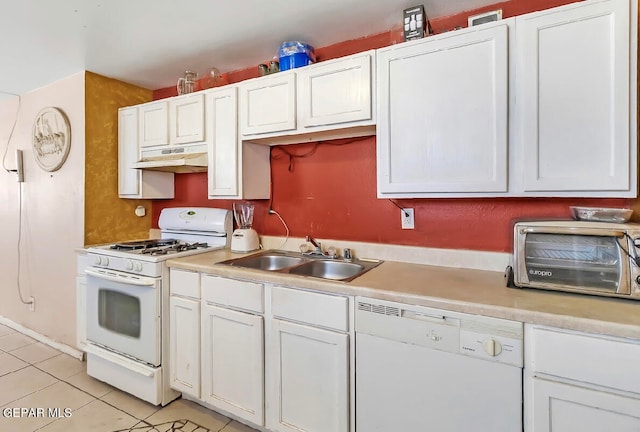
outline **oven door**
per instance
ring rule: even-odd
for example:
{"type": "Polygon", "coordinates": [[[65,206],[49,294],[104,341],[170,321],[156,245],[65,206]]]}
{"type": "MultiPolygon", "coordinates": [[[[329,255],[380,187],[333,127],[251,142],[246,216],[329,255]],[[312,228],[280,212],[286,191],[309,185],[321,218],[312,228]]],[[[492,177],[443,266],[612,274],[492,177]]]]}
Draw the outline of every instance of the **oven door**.
{"type": "Polygon", "coordinates": [[[87,281],[87,338],[91,342],[142,361],[151,365],[157,366],[161,364],[161,278],[152,278],[92,267],[86,269],[87,281]]]}
{"type": "Polygon", "coordinates": [[[517,235],[515,263],[516,267],[515,283],[519,286],[560,290],[605,295],[630,295],[630,254],[635,254],[635,250],[622,230],[592,230],[584,229],[580,230],[551,227],[527,227],[521,229],[517,235]]]}

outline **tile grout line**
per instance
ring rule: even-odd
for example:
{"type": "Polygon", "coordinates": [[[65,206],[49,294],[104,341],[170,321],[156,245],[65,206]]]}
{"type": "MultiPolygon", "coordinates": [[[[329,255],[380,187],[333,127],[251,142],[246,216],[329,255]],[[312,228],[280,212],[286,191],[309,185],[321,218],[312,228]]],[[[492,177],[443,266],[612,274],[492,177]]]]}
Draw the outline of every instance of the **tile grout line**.
{"type": "Polygon", "coordinates": [[[3,352],[3,354],[7,354],[16,359],[26,364],[26,365],[15,370],[2,375],[0,375],[0,377],[3,377],[19,371],[26,368],[30,366],[32,366],[32,364],[28,363],[16,356],[11,354],[10,352],[3,352]]]}

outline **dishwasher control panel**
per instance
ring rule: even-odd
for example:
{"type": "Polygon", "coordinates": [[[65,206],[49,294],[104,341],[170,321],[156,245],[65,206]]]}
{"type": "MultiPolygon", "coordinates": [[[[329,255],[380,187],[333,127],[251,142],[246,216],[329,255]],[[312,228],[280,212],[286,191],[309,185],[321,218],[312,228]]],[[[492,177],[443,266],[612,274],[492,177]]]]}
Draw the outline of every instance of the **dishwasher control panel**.
{"type": "Polygon", "coordinates": [[[362,297],[356,297],[355,334],[362,333],[419,346],[455,353],[491,361],[523,367],[523,323],[497,318],[454,312],[414,305],[410,305],[362,297]]]}
{"type": "Polygon", "coordinates": [[[511,338],[500,335],[481,333],[461,329],[460,334],[460,353],[476,357],[522,367],[523,363],[522,346],[522,338],[511,338]]]}

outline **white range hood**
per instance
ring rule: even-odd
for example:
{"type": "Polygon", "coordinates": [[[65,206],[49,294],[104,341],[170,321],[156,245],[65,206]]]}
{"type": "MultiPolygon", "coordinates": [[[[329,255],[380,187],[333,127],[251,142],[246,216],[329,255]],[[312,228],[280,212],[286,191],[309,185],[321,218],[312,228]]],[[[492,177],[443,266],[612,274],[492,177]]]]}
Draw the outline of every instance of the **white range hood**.
{"type": "Polygon", "coordinates": [[[151,149],[142,149],[141,154],[141,160],[133,164],[132,168],[180,173],[197,172],[202,172],[207,171],[208,163],[207,147],[206,144],[164,146],[161,148],[155,147],[151,149]]]}

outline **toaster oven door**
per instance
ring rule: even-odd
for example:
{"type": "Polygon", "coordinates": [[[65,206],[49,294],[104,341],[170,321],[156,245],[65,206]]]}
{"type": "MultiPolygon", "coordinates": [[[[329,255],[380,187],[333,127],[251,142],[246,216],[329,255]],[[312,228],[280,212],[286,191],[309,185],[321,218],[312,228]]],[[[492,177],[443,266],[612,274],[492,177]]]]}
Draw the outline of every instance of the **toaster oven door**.
{"type": "Polygon", "coordinates": [[[521,235],[516,254],[516,285],[607,295],[625,295],[630,293],[629,257],[628,253],[635,254],[635,250],[629,250],[629,243],[626,236],[621,232],[617,235],[593,235],[571,232],[540,232],[536,231],[526,232],[521,235]]]}

